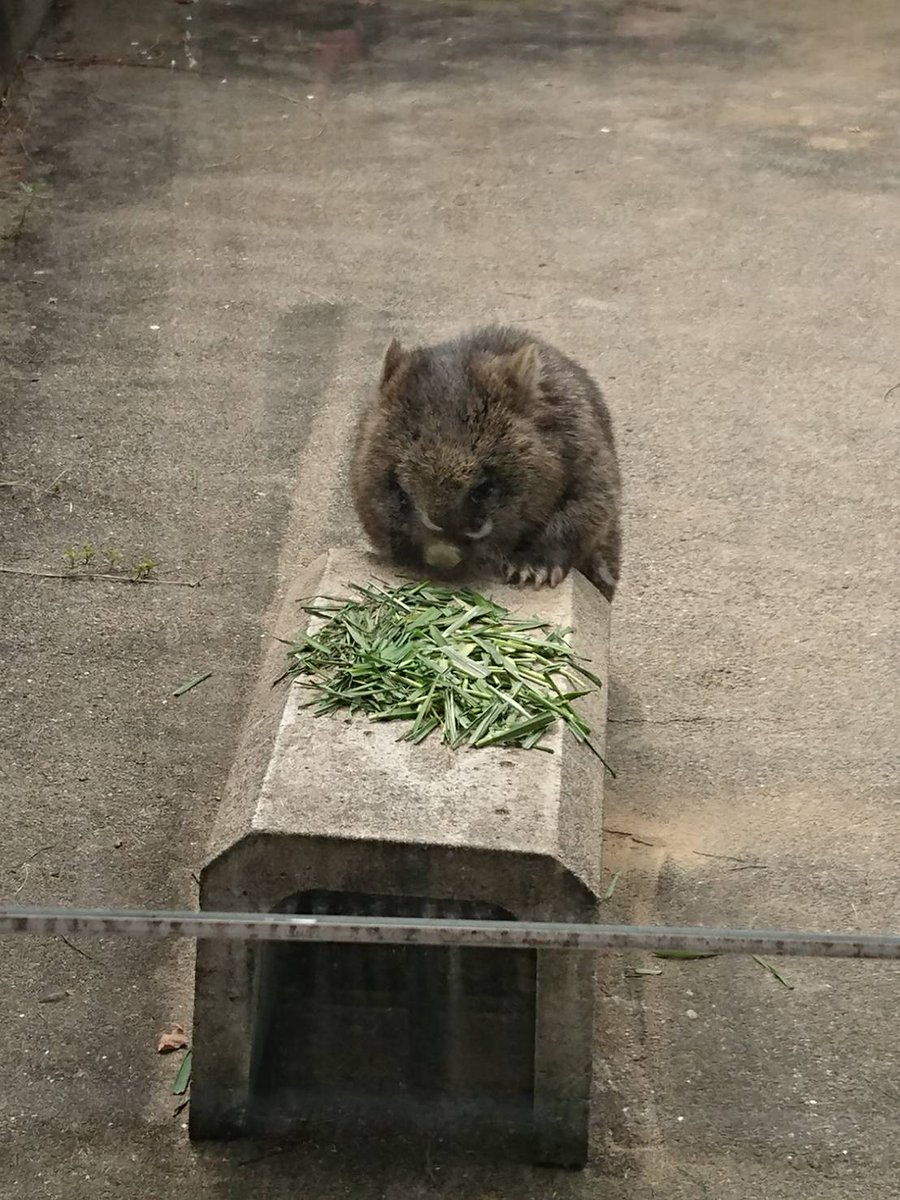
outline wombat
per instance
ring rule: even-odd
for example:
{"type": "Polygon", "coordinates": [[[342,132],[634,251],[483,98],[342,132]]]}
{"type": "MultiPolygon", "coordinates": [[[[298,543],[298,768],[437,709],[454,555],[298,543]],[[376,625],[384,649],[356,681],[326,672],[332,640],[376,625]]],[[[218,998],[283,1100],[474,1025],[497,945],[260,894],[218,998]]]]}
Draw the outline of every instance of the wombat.
{"type": "Polygon", "coordinates": [[[431,569],[441,575],[498,573],[510,583],[557,586],[572,568],[579,570],[611,601],[620,573],[620,476],[610,415],[600,391],[586,371],[555,348],[519,329],[493,326],[476,330],[442,344],[405,350],[395,338],[387,348],[378,392],[362,415],[357,433],[351,475],[355,509],[375,549],[400,566],[431,569]]]}

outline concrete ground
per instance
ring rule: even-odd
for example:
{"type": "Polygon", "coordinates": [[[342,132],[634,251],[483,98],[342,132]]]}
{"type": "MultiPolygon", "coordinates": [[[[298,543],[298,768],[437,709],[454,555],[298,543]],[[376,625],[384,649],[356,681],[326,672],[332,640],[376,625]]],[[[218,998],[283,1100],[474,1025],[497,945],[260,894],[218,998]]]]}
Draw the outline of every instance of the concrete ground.
{"type": "MultiPolygon", "coordinates": [[[[598,374],[616,414],[628,491],[626,577],[615,609],[611,749],[621,777],[607,792],[605,868],[621,872],[610,919],[852,929],[898,928],[898,524],[900,161],[899,10],[893,0],[679,0],[675,3],[304,0],[135,4],[122,0],[63,3],[2,113],[0,333],[9,365],[3,376],[0,565],[26,572],[0,575],[3,823],[0,886],[6,900],[161,907],[188,905],[272,609],[283,579],[327,545],[359,542],[346,494],[347,436],[388,334],[430,338],[491,317],[523,323],[582,359],[598,374]],[[155,585],[45,579],[87,542],[112,574],[151,558],[155,585]],[[177,700],[172,689],[203,669],[214,677],[177,700]]],[[[171,1094],[174,1063],[155,1054],[155,1035],[174,1019],[190,1024],[192,947],[44,940],[0,944],[0,1197],[309,1197],[610,1200],[888,1200],[900,1174],[897,965],[784,961],[785,986],[752,960],[660,962],[661,975],[629,976],[630,957],[601,962],[594,1165],[581,1175],[494,1166],[430,1145],[391,1155],[376,1146],[190,1146],[171,1094]]]]}

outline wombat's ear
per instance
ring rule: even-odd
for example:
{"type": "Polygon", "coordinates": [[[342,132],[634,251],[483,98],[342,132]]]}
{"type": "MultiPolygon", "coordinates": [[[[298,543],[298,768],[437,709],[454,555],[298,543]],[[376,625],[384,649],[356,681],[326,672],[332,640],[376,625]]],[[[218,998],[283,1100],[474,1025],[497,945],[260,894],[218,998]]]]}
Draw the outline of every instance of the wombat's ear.
{"type": "Polygon", "coordinates": [[[542,374],[542,366],[538,346],[533,342],[528,342],[506,359],[506,369],[511,382],[513,382],[520,392],[533,396],[538,392],[540,386],[542,374]]]}
{"type": "Polygon", "coordinates": [[[394,378],[399,370],[409,360],[409,354],[402,347],[397,339],[393,337],[385,352],[381,381],[382,389],[394,378]]]}
{"type": "Polygon", "coordinates": [[[495,355],[491,354],[483,355],[473,363],[473,372],[480,383],[489,391],[531,400],[539,393],[543,370],[538,346],[533,342],[527,342],[520,348],[508,354],[495,355]]]}

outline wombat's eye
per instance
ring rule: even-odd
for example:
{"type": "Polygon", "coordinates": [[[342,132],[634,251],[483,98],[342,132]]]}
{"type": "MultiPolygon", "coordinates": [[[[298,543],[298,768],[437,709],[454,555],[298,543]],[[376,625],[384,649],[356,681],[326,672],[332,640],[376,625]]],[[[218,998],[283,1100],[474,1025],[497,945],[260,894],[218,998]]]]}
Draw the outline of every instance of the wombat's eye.
{"type": "Polygon", "coordinates": [[[490,484],[486,482],[471,490],[467,498],[467,507],[470,512],[475,514],[479,514],[487,507],[493,496],[493,490],[490,484]]]}
{"type": "Polygon", "coordinates": [[[472,510],[482,510],[494,501],[503,497],[509,490],[504,479],[498,472],[488,470],[470,491],[468,497],[468,503],[472,510]]]}

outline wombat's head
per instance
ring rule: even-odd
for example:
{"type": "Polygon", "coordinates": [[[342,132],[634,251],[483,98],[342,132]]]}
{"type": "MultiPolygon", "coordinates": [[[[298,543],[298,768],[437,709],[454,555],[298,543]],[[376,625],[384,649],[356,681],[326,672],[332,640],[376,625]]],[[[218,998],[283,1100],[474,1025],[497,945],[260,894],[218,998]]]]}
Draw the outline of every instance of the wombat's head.
{"type": "Polygon", "coordinates": [[[563,462],[552,436],[542,389],[542,366],[538,344],[526,339],[509,353],[486,352],[470,341],[452,342],[442,346],[405,351],[395,339],[387,349],[380,388],[383,440],[391,465],[390,483],[409,533],[431,566],[443,571],[466,565],[485,551],[500,552],[513,548],[529,525],[541,525],[551,513],[562,486],[563,462]]]}

